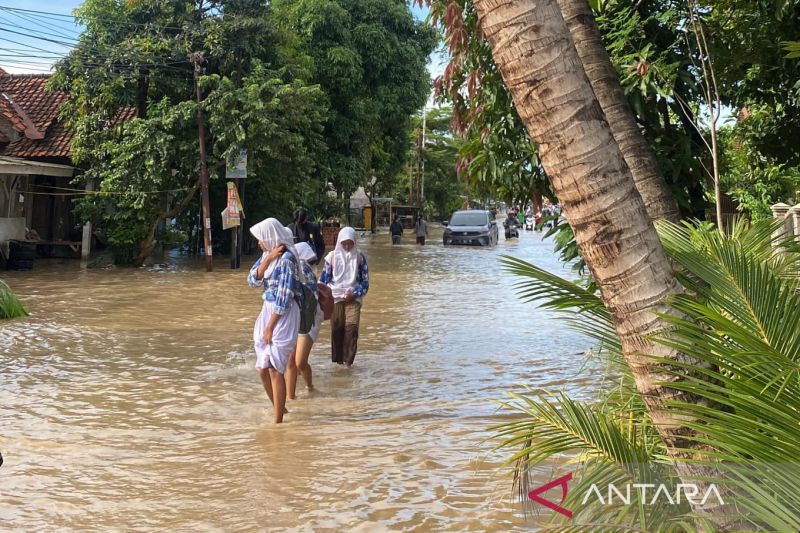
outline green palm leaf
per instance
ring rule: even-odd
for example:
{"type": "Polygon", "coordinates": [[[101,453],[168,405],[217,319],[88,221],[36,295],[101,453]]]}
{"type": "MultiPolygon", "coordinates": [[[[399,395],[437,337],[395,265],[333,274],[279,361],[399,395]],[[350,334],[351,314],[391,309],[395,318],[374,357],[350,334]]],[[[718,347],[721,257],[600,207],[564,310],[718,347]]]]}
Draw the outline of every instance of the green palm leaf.
{"type": "Polygon", "coordinates": [[[668,521],[670,510],[658,505],[649,507],[646,511],[647,517],[640,516],[641,509],[637,506],[609,507],[601,505],[583,505],[582,497],[593,483],[604,487],[609,483],[620,485],[636,482],[647,483],[664,473],[664,465],[655,460],[664,451],[660,440],[650,424],[624,420],[615,412],[604,412],[573,400],[563,393],[548,397],[523,395],[512,393],[509,400],[500,404],[506,408],[524,414],[524,418],[505,422],[492,428],[499,443],[497,448],[510,448],[516,451],[507,461],[514,466],[515,482],[521,498],[526,501],[530,486],[529,474],[542,464],[558,456],[563,464],[571,464],[581,472],[564,505],[576,510],[575,521],[581,523],[612,519],[618,524],[626,522],[630,524],[643,520],[651,525],[651,531],[657,525],[668,521]]]}
{"type": "Polygon", "coordinates": [[[680,265],[700,290],[674,298],[672,304],[684,317],[663,316],[672,327],[656,337],[658,341],[710,365],[701,369],[688,363],[672,363],[672,373],[682,378],[669,385],[707,402],[672,402],[671,406],[687,414],[687,425],[698,432],[695,441],[708,446],[708,454],[697,460],[720,472],[717,478],[735,487],[736,504],[746,518],[754,522],[754,529],[765,528],[781,531],[800,531],[800,498],[797,494],[796,481],[800,473],[800,300],[797,279],[798,251],[795,245],[773,238],[775,225],[769,221],[749,228],[737,226],[729,237],[702,227],[661,225],[660,230],[668,252],[680,265]]]}

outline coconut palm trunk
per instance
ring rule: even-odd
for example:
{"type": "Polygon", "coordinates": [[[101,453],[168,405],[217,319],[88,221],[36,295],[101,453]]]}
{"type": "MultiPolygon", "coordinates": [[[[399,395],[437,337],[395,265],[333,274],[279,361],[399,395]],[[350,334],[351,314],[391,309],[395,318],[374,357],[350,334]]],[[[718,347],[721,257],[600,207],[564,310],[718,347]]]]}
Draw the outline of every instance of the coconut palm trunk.
{"type": "Polygon", "coordinates": [[[631,172],[635,185],[641,196],[648,214],[654,220],[666,220],[677,222],[680,218],[678,207],[670,190],[660,172],[654,154],[643,135],[629,106],[618,77],[604,46],[593,14],[586,0],[558,0],[558,4],[571,35],[577,52],[596,97],[605,114],[613,135],[631,172]]]}
{"type": "MultiPolygon", "coordinates": [[[[556,0],[474,0],[481,31],[491,46],[494,59],[513,98],[518,113],[539,150],[540,158],[574,232],[579,249],[600,289],[602,298],[612,317],[623,348],[625,359],[631,368],[652,420],[674,458],[684,481],[696,481],[706,473],[683,460],[702,452],[697,449],[685,419],[664,404],[671,400],[703,404],[699,397],[680,392],[661,383],[676,379],[643,353],[686,362],[686,356],[662,346],[654,346],[645,336],[663,328],[665,323],[655,312],[670,312],[663,299],[681,290],[623,156],[590,84],[556,0]]],[[[716,531],[731,528],[731,514],[709,503],[696,510],[713,522],[716,531]]]]}

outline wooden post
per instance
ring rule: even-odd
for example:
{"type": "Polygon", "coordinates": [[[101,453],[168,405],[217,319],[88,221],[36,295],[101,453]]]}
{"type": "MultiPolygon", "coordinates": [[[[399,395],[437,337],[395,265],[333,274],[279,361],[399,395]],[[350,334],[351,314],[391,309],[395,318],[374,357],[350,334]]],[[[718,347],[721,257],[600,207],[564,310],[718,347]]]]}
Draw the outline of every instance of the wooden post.
{"type": "Polygon", "coordinates": [[[231,249],[230,268],[234,270],[238,268],[237,261],[237,257],[239,234],[239,229],[241,226],[241,220],[240,225],[232,229],[231,234],[231,249]]]}
{"type": "Polygon", "coordinates": [[[202,213],[201,217],[204,241],[205,259],[206,272],[213,272],[213,247],[211,237],[211,225],[208,184],[208,173],[206,161],[205,136],[204,120],[202,109],[202,97],[199,85],[200,65],[204,60],[201,52],[196,52],[189,55],[189,60],[194,64],[194,81],[198,106],[197,111],[198,132],[199,138],[200,166],[201,197],[202,199],[202,213]]]}
{"type": "Polygon", "coordinates": [[[240,225],[237,229],[238,235],[237,250],[236,252],[237,256],[236,269],[240,268],[241,264],[241,258],[243,251],[243,244],[245,235],[244,232],[244,196],[246,179],[239,179],[240,184],[239,191],[239,197],[243,209],[240,218],[240,225]]]}

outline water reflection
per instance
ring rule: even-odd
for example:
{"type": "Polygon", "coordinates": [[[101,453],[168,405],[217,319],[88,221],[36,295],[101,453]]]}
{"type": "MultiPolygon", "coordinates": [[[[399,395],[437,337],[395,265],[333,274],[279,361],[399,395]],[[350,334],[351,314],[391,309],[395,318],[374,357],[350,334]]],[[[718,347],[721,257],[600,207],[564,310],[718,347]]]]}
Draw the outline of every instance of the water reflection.
{"type": "Polygon", "coordinates": [[[40,262],[33,273],[9,272],[7,279],[31,311],[31,318],[0,325],[0,446],[6,462],[0,469],[0,520],[21,529],[87,529],[294,530],[371,531],[392,529],[449,531],[534,529],[536,520],[524,519],[512,499],[507,472],[498,467],[504,456],[492,452],[486,428],[500,419],[492,400],[524,386],[568,389],[573,396],[590,396],[592,388],[578,372],[588,341],[562,328],[551,315],[516,300],[511,276],[501,271],[498,259],[503,253],[521,257],[553,271],[562,271],[547,242],[528,232],[518,241],[502,242],[494,249],[444,248],[437,233],[422,249],[411,243],[391,247],[385,234],[363,240],[371,271],[371,289],[364,305],[358,359],[350,371],[330,363],[327,324],[311,357],[318,391],[310,395],[302,389],[283,426],[274,426],[255,372],[250,336],[260,305],[259,293],[246,287],[243,271],[231,272],[222,258],[213,274],[206,274],[199,263],[183,261],[171,268],[80,272],[75,263],[40,262]]]}

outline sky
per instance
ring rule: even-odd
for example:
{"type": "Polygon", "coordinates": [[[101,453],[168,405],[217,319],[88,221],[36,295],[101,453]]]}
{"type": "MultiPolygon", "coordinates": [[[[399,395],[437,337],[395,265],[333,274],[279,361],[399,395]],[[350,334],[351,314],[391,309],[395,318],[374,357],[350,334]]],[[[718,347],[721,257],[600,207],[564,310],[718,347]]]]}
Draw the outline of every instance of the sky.
{"type": "MultiPolygon", "coordinates": [[[[68,18],[41,14],[9,11],[4,8],[31,10],[64,15],[68,15],[81,4],[82,0],[0,0],[0,67],[10,73],[48,73],[57,59],[70,51],[69,43],[76,40],[81,29],[68,18]],[[50,38],[60,43],[46,41],[29,35],[50,38]]],[[[444,71],[445,62],[435,54],[429,61],[428,69],[433,79],[444,71]]],[[[423,20],[428,14],[428,7],[411,6],[412,13],[418,20],[423,20]]]]}
{"type": "Polygon", "coordinates": [[[9,11],[5,8],[33,10],[66,15],[70,15],[72,10],[80,4],[81,0],[0,0],[0,67],[11,73],[47,73],[54,62],[69,51],[69,45],[46,41],[29,35],[36,35],[65,43],[71,42],[78,37],[80,29],[70,18],[9,11]]]}

